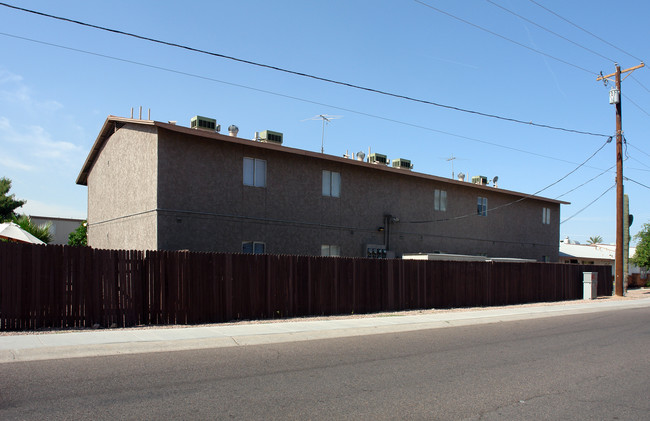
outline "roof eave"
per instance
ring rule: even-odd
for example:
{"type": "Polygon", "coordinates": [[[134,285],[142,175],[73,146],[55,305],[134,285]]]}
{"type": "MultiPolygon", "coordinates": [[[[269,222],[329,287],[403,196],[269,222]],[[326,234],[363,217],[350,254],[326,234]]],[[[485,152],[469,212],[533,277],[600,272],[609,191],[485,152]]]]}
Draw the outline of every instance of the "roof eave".
{"type": "Polygon", "coordinates": [[[105,143],[115,129],[115,123],[129,123],[154,126],[171,131],[199,137],[215,139],[231,143],[253,146],[264,149],[273,150],[351,165],[355,165],[394,173],[437,181],[445,183],[516,196],[558,204],[571,204],[567,202],[538,196],[529,195],[519,192],[481,185],[474,184],[467,182],[381,165],[315,152],[278,145],[270,143],[254,142],[250,140],[208,131],[194,129],[174,124],[148,120],[142,120],[112,116],[108,116],[98,136],[93,145],[78,177],[76,183],[80,185],[87,185],[88,176],[96,159],[105,143]]]}
{"type": "Polygon", "coordinates": [[[105,121],[88,155],[76,180],[76,184],[81,185],[87,185],[88,176],[93,165],[105,143],[107,140],[115,130],[115,123],[132,123],[152,125],[155,123],[149,120],[142,120],[120,117],[109,115],[105,121]]]}

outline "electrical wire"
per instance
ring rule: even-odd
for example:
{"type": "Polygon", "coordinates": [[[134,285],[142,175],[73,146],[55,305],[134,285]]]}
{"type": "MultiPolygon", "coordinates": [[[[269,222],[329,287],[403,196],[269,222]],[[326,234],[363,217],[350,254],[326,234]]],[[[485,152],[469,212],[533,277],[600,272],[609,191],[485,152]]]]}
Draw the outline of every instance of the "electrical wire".
{"type": "Polygon", "coordinates": [[[629,157],[629,159],[631,159],[635,161],[648,168],[648,169],[637,168],[631,167],[626,167],[626,170],[634,170],[639,171],[650,172],[650,166],[649,166],[643,162],[634,158],[635,157],[629,157]]]}
{"type": "Polygon", "coordinates": [[[1,6],[45,17],[117,34],[189,51],[229,60],[307,78],[360,90],[377,94],[456,111],[521,124],[554,130],[600,137],[607,137],[607,135],[536,123],[503,116],[466,109],[408,96],[331,79],[306,73],[252,61],[192,47],[176,43],[161,40],[123,31],[92,24],[67,18],[36,11],[0,2],[1,6]]]}
{"type": "Polygon", "coordinates": [[[240,88],[288,99],[335,109],[372,118],[432,132],[448,136],[510,150],[529,155],[566,163],[576,165],[577,163],[572,161],[508,146],[485,140],[444,131],[425,126],[407,122],[339,106],[320,102],[245,85],[225,81],[205,76],[164,67],[116,57],[52,43],[0,32],[0,35],[23,40],[62,49],[126,63],[171,73],[240,88]]]}
{"type": "Polygon", "coordinates": [[[640,171],[650,171],[650,166],[649,166],[643,162],[638,160],[635,158],[629,155],[628,150],[628,144],[625,137],[623,138],[624,152],[625,158],[623,162],[627,161],[629,159],[636,161],[642,165],[648,168],[649,169],[644,169],[629,167],[626,166],[626,169],[628,169],[640,171]]]}
{"type": "Polygon", "coordinates": [[[560,224],[562,224],[568,221],[579,214],[585,210],[593,204],[611,190],[615,188],[616,187],[616,183],[615,183],[605,191],[595,199],[583,208],[578,211],[571,216],[560,222],[560,224]]]}
{"type": "Polygon", "coordinates": [[[624,180],[632,182],[648,189],[650,189],[650,186],[648,186],[639,182],[624,176],[623,178],[624,180]]]}
{"type": "Polygon", "coordinates": [[[581,27],[553,11],[533,0],[528,0],[531,2],[541,8],[561,19],[573,26],[588,34],[604,43],[629,56],[637,60],[638,61],[642,62],[645,61],[637,57],[627,52],[605,40],[601,38],[587,30],[581,27]]]}
{"type": "Polygon", "coordinates": [[[606,173],[610,171],[616,167],[616,164],[603,171],[594,177],[581,184],[570,190],[560,195],[555,197],[556,200],[576,190],[594,180],[600,177],[606,173]]]}
{"type": "Polygon", "coordinates": [[[650,93],[650,89],[649,89],[644,85],[636,78],[631,74],[628,76],[630,77],[644,89],[648,92],[650,93]]]}
{"type": "MultiPolygon", "coordinates": [[[[538,194],[557,184],[565,179],[570,175],[586,164],[590,160],[608,144],[614,139],[610,136],[606,142],[602,145],[584,161],[572,170],[559,179],[532,194],[526,195],[514,201],[491,208],[487,209],[487,213],[510,206],[528,199],[533,198],[538,194]]],[[[462,219],[478,215],[476,213],[467,214],[458,216],[433,220],[405,221],[405,223],[419,224],[426,223],[443,222],[462,219]]]]}
{"type": "Polygon", "coordinates": [[[440,13],[476,28],[505,40],[519,46],[557,61],[583,71],[592,75],[597,75],[599,74],[589,70],[554,56],[528,46],[506,37],[502,35],[490,30],[456,16],[430,5],[420,0],[414,0],[415,2],[420,4],[440,13]]]}
{"type": "Polygon", "coordinates": [[[543,30],[556,36],[572,44],[596,55],[604,59],[615,63],[616,61],[601,54],[569,39],[533,21],[526,18],[503,6],[498,4],[491,0],[485,0],[489,3],[519,18],[525,21],[538,27],[543,30]]]}
{"type": "Polygon", "coordinates": [[[650,113],[649,113],[644,109],[627,96],[628,95],[622,94],[623,98],[624,98],[631,103],[640,110],[644,113],[650,117],[650,113]]]}
{"type": "Polygon", "coordinates": [[[627,143],[629,146],[633,148],[647,156],[650,157],[650,153],[649,155],[647,152],[645,152],[632,144],[627,143]]]}

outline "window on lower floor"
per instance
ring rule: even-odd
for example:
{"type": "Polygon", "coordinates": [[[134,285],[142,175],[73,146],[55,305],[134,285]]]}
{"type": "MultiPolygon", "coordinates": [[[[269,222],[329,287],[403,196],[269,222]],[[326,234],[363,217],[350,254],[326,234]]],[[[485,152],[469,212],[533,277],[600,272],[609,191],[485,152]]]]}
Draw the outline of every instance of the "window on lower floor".
{"type": "Polygon", "coordinates": [[[434,192],[434,210],[437,211],[446,211],[447,199],[447,192],[443,190],[439,190],[437,188],[434,192]]]}
{"type": "Polygon", "coordinates": [[[477,214],[481,216],[487,216],[488,199],[483,197],[478,197],[477,204],[477,214]]]}
{"type": "Polygon", "coordinates": [[[327,256],[336,257],[340,256],[340,246],[336,245],[321,245],[321,256],[327,256]]]}
{"type": "Polygon", "coordinates": [[[340,197],[341,179],[339,172],[324,170],[322,172],[322,192],[323,196],[340,197]]]}
{"type": "Polygon", "coordinates": [[[243,184],[247,186],[262,187],[266,187],[266,161],[259,159],[244,157],[243,160],[243,184]]]}
{"type": "Polygon", "coordinates": [[[247,254],[264,254],[265,252],[265,243],[263,242],[251,241],[245,241],[243,242],[242,243],[242,253],[247,254]]]}

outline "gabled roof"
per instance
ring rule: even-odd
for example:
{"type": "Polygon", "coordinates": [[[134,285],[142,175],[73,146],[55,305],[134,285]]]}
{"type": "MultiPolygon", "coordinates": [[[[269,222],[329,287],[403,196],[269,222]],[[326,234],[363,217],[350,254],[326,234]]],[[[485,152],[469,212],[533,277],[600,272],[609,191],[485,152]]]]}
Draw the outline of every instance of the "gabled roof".
{"type": "Polygon", "coordinates": [[[253,141],[209,131],[193,129],[178,125],[149,120],[143,120],[110,116],[106,120],[97,138],[94,143],[84,164],[77,178],[76,183],[82,185],[87,185],[88,176],[101,150],[108,139],[116,130],[122,127],[127,123],[161,128],[170,131],[203,138],[244,145],[257,148],[277,151],[289,154],[304,156],[322,160],[369,168],[376,170],[390,172],[401,175],[433,180],[439,182],[498,193],[544,201],[557,204],[570,204],[566,202],[539,196],[534,196],[523,193],[470,183],[432,175],[381,165],[330,155],[268,143],[253,141]]]}

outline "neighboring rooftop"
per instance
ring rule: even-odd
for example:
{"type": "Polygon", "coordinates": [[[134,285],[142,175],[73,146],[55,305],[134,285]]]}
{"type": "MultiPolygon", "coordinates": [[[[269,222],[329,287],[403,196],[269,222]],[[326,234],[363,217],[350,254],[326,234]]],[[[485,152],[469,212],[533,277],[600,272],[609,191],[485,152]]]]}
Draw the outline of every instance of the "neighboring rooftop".
{"type": "MultiPolygon", "coordinates": [[[[609,244],[581,244],[573,242],[567,237],[560,243],[560,257],[573,257],[585,259],[602,260],[615,260],[615,256],[616,246],[609,244]]],[[[633,256],[635,252],[635,247],[629,247],[629,256],[633,256]]]]}

